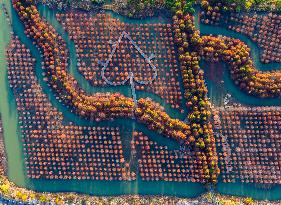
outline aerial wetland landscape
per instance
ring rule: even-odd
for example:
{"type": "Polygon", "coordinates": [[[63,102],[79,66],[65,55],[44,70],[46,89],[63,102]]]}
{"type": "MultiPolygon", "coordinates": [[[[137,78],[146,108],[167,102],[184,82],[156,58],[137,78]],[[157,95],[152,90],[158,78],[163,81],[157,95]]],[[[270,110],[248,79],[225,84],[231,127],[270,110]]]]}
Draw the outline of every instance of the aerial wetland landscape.
{"type": "Polygon", "coordinates": [[[0,0],[0,205],[146,205],[281,205],[281,0],[56,0],[0,0]]]}

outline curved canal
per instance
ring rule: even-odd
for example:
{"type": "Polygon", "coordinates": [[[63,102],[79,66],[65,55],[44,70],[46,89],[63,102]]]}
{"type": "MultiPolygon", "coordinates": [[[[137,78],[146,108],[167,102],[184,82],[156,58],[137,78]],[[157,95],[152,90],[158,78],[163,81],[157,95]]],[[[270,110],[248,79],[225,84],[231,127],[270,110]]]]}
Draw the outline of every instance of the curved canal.
{"type": "MultiPolygon", "coordinates": [[[[115,182],[80,180],[29,180],[25,174],[24,158],[16,108],[15,100],[7,78],[7,68],[5,60],[5,49],[8,45],[10,36],[8,31],[11,29],[7,24],[3,11],[1,8],[0,26],[1,24],[0,47],[0,65],[2,69],[0,71],[0,83],[1,93],[0,110],[2,115],[5,139],[5,144],[8,157],[8,174],[10,179],[18,185],[24,187],[40,191],[73,191],[99,195],[136,194],[150,194],[173,195],[188,197],[195,197],[204,192],[204,189],[202,185],[195,183],[159,182],[143,182],[139,177],[136,181],[130,182],[115,182]]],[[[41,58],[37,48],[32,43],[25,35],[23,26],[15,12],[12,8],[9,0],[4,0],[6,6],[12,18],[13,30],[18,37],[31,51],[32,56],[36,59],[35,70],[39,83],[48,97],[53,106],[63,113],[65,124],[75,120],[75,124],[91,126],[100,125],[108,125],[108,122],[97,123],[93,122],[89,122],[79,117],[72,113],[66,108],[55,98],[47,84],[43,79],[41,65],[41,58]]],[[[102,91],[121,92],[125,95],[131,96],[129,86],[125,86],[121,88],[101,88],[91,87],[78,71],[76,67],[77,62],[74,43],[70,40],[68,35],[57,21],[55,17],[55,11],[49,9],[40,5],[40,12],[46,19],[58,32],[64,38],[70,52],[70,64],[69,71],[76,79],[82,88],[90,93],[102,91]]],[[[244,195],[251,196],[258,199],[281,199],[281,186],[275,186],[270,190],[266,191],[256,188],[255,185],[236,183],[227,184],[218,183],[218,192],[239,195],[244,195]]],[[[122,132],[121,135],[125,138],[124,143],[129,144],[131,136],[131,132],[135,130],[141,130],[161,145],[168,145],[170,149],[177,149],[178,144],[152,132],[132,120],[125,120],[122,119],[114,121],[114,125],[121,127],[122,132]]],[[[230,92],[239,102],[254,105],[281,105],[281,101],[274,99],[269,102],[260,100],[255,102],[248,96],[245,97],[239,90],[235,90],[235,86],[231,84],[231,80],[227,75],[228,72],[224,72],[225,77],[224,81],[226,85],[226,92],[230,92]]],[[[141,92],[137,92],[137,97],[149,97],[158,102],[165,107],[165,111],[171,116],[183,119],[186,114],[181,114],[172,108],[156,95],[141,92]]],[[[131,20],[116,14],[110,13],[114,17],[129,23],[142,23],[151,22],[151,19],[141,20],[131,20]]],[[[201,32],[207,34],[217,30],[217,26],[212,28],[200,25],[201,32]]],[[[153,18],[153,21],[165,23],[168,19],[162,18],[153,18]]],[[[226,30],[226,35],[232,35],[230,31],[226,30]]],[[[213,92],[218,92],[218,90],[212,88],[213,92]]],[[[208,84],[209,88],[216,85],[208,84]]],[[[253,60],[259,61],[258,57],[253,60]]],[[[125,145],[127,150],[129,145],[125,145]]],[[[258,56],[257,52],[254,56],[258,56]]]]}
{"type": "MultiPolygon", "coordinates": [[[[7,66],[5,65],[3,71],[3,87],[8,91],[9,99],[8,97],[1,101],[1,106],[5,111],[6,107],[14,111],[14,115],[10,115],[3,112],[5,142],[9,164],[9,178],[18,185],[24,187],[40,191],[49,191],[53,192],[64,191],[72,191],[98,195],[142,194],[167,195],[173,195],[189,197],[195,197],[204,192],[204,187],[198,183],[160,182],[147,182],[140,180],[140,176],[136,181],[130,182],[81,180],[31,180],[25,175],[24,162],[20,132],[19,128],[15,128],[18,124],[18,120],[16,110],[16,106],[12,90],[5,88],[9,86],[7,75],[7,66]],[[7,121],[8,118],[13,119],[12,123],[7,121]],[[15,146],[17,149],[18,153],[15,155],[15,146]],[[13,104],[9,103],[13,100],[13,104]],[[5,132],[7,130],[12,132],[5,132]]],[[[161,145],[167,145],[169,149],[179,149],[179,145],[174,141],[168,139],[148,130],[145,126],[136,123],[132,120],[127,120],[120,119],[113,122],[104,122],[98,123],[94,122],[90,122],[79,117],[72,113],[55,98],[47,84],[43,79],[41,64],[41,58],[38,49],[33,45],[31,40],[24,35],[24,28],[17,15],[10,5],[9,1],[5,1],[6,5],[12,18],[12,29],[26,47],[30,49],[32,56],[36,59],[35,72],[40,85],[48,97],[53,106],[63,113],[64,117],[64,121],[66,124],[72,121],[77,125],[86,126],[103,126],[112,125],[120,127],[125,149],[129,149],[129,144],[131,137],[131,133],[135,130],[140,130],[150,137],[154,141],[161,145]]],[[[88,83],[76,69],[76,60],[74,43],[70,41],[66,32],[65,33],[55,18],[55,13],[47,8],[40,6],[40,13],[53,25],[69,46],[71,63],[69,69],[71,74],[74,75],[81,87],[90,93],[103,91],[108,92],[120,91],[125,95],[130,96],[129,86],[121,88],[93,88],[88,83]]],[[[138,97],[149,97],[162,104],[166,111],[173,117],[178,117],[184,119],[184,115],[174,110],[167,105],[156,95],[139,92],[137,92],[138,97]]],[[[5,42],[7,42],[3,48],[7,46],[9,37],[7,37],[5,42]]],[[[125,159],[131,157],[125,155],[125,159]]],[[[3,56],[6,54],[3,51],[3,56]]],[[[0,20],[4,22],[3,18],[0,20]]],[[[8,26],[5,27],[9,30],[8,26]]]]}

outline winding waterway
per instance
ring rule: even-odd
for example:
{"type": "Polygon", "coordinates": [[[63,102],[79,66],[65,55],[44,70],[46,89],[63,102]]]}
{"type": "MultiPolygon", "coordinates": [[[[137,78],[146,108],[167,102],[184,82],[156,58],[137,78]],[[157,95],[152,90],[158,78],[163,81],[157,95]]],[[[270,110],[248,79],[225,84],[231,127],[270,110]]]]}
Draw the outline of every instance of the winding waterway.
{"type": "MultiPolygon", "coordinates": [[[[231,95],[234,101],[248,106],[281,106],[281,98],[277,99],[277,98],[262,99],[252,96],[250,96],[240,90],[234,83],[231,79],[229,70],[227,65],[221,62],[213,64],[208,63],[202,61],[200,64],[202,69],[204,69],[205,73],[205,78],[208,88],[210,98],[213,104],[219,106],[223,106],[223,99],[227,93],[231,95]],[[214,72],[217,76],[216,68],[219,68],[222,73],[220,81],[213,81],[208,78],[214,72]]],[[[262,50],[250,39],[246,36],[242,34],[220,27],[200,23],[199,14],[200,10],[197,6],[195,16],[195,24],[196,28],[200,30],[200,35],[219,35],[239,39],[248,45],[251,50],[251,55],[255,68],[262,71],[281,70],[281,63],[271,63],[265,64],[261,62],[259,57],[262,50]]],[[[248,183],[249,184],[236,182],[237,183],[222,183],[220,180],[217,186],[217,192],[224,194],[244,196],[250,196],[254,198],[263,199],[270,199],[274,200],[281,199],[281,185],[277,185],[268,190],[266,190],[259,188],[254,184],[248,183]]]]}
{"type": "MultiPolygon", "coordinates": [[[[40,191],[49,191],[53,192],[62,191],[74,191],[84,193],[99,195],[139,194],[172,195],[188,197],[195,197],[204,192],[203,186],[197,183],[159,182],[144,182],[138,177],[137,181],[130,182],[79,180],[31,180],[27,178],[24,163],[24,158],[16,108],[15,100],[7,78],[7,67],[5,59],[5,49],[8,45],[10,36],[9,33],[10,27],[8,26],[2,9],[1,8],[0,27],[1,25],[0,38],[0,88],[1,92],[0,109],[3,120],[4,135],[5,143],[8,159],[8,174],[10,179],[18,185],[24,187],[40,191]]],[[[68,124],[71,121],[75,121],[75,124],[86,126],[102,125],[107,126],[109,122],[96,123],[85,120],[72,113],[55,98],[47,84],[43,79],[41,64],[41,58],[37,48],[32,43],[25,35],[23,26],[15,12],[12,8],[9,0],[4,0],[6,6],[12,19],[12,24],[13,30],[19,37],[20,41],[26,45],[31,51],[32,56],[36,59],[35,72],[44,93],[46,93],[53,106],[63,113],[64,117],[64,123],[68,124]]],[[[43,6],[39,6],[40,12],[64,39],[70,52],[70,62],[69,71],[76,79],[82,88],[89,93],[100,92],[122,92],[124,95],[131,96],[130,87],[128,86],[113,88],[102,88],[92,87],[83,77],[78,71],[76,67],[77,62],[74,43],[69,37],[55,18],[55,11],[43,6]]],[[[223,183],[218,183],[218,192],[236,195],[244,195],[251,196],[258,199],[281,199],[281,186],[275,186],[270,191],[265,191],[250,184],[232,183],[227,184],[223,183]]],[[[109,123],[120,127],[125,149],[130,150],[129,143],[131,136],[131,132],[135,130],[141,130],[154,141],[161,145],[168,145],[169,149],[176,149],[179,145],[173,141],[165,138],[147,129],[143,126],[131,120],[120,119],[109,123]]],[[[234,98],[239,102],[250,105],[281,105],[281,101],[277,99],[262,100],[250,97],[239,90],[233,83],[225,66],[224,78],[225,92],[231,93],[234,98]]],[[[259,50],[256,45],[243,35],[236,35],[236,33],[210,26],[200,25],[201,34],[220,34],[238,38],[246,42],[253,49],[254,61],[256,66],[261,69],[270,70],[270,65],[260,66],[258,55],[259,50]]],[[[186,114],[182,114],[172,108],[156,95],[143,92],[137,92],[137,97],[149,97],[158,102],[165,107],[165,110],[171,117],[183,119],[186,114]]],[[[113,13],[109,13],[115,18],[119,18],[122,21],[129,23],[144,23],[159,22],[164,23],[168,20],[163,17],[141,20],[131,20],[113,13]]],[[[219,92],[213,83],[207,81],[209,89],[213,92],[219,92]]],[[[126,155],[131,155],[128,151],[126,155]]]]}
{"type": "MultiPolygon", "coordinates": [[[[281,98],[271,98],[263,99],[253,96],[251,96],[240,90],[238,86],[235,85],[233,80],[231,80],[230,73],[228,67],[225,63],[221,62],[215,64],[214,67],[222,67],[222,82],[214,82],[208,79],[210,78],[205,78],[208,86],[210,97],[212,101],[215,105],[221,106],[225,95],[227,93],[231,94],[235,101],[245,105],[256,106],[277,106],[281,105],[281,98]]],[[[265,71],[276,70],[281,70],[281,63],[269,63],[267,64],[261,63],[259,56],[260,56],[261,49],[250,39],[246,36],[242,34],[232,31],[222,27],[213,26],[200,23],[199,16],[199,10],[198,6],[195,15],[195,25],[200,31],[201,35],[219,35],[239,39],[248,45],[251,50],[251,56],[253,60],[254,65],[257,70],[265,71]]],[[[205,62],[201,62],[201,66],[208,75],[211,72],[209,64],[205,62]]]]}
{"type": "MultiPolygon", "coordinates": [[[[8,110],[6,107],[14,111],[14,115],[9,115],[3,112],[5,141],[9,164],[9,178],[18,185],[24,187],[40,191],[49,191],[53,192],[62,191],[72,191],[98,195],[142,194],[167,195],[173,195],[189,197],[195,197],[204,192],[204,188],[201,184],[197,183],[163,182],[165,181],[155,182],[147,182],[140,180],[140,176],[136,181],[131,182],[82,180],[31,180],[25,175],[24,162],[20,137],[20,130],[15,128],[18,124],[15,101],[11,89],[6,89],[9,85],[7,74],[7,67],[4,63],[2,72],[6,75],[1,75],[4,89],[10,92],[8,97],[1,100],[1,110],[8,110]],[[11,118],[13,122],[5,120],[11,118]],[[18,151],[17,154],[13,151],[18,151]],[[13,104],[9,103],[13,101],[13,104]]],[[[126,152],[130,147],[129,143],[132,131],[136,130],[140,130],[160,145],[168,145],[168,149],[179,149],[179,145],[175,142],[148,130],[145,126],[139,124],[132,120],[126,120],[120,119],[113,122],[104,122],[98,123],[94,122],[90,122],[79,117],[72,113],[57,100],[46,83],[43,79],[41,64],[41,58],[37,48],[33,45],[31,40],[26,37],[23,26],[15,12],[7,0],[5,3],[11,17],[13,30],[23,44],[30,49],[32,56],[36,59],[35,72],[44,93],[46,93],[52,105],[64,114],[64,123],[74,122],[78,125],[89,126],[103,126],[109,125],[119,126],[121,131],[123,146],[126,152]]],[[[107,92],[116,92],[117,90],[125,95],[130,96],[129,86],[121,88],[92,88],[89,84],[76,69],[76,60],[74,43],[70,41],[66,32],[64,32],[59,23],[56,21],[54,12],[45,7],[40,6],[40,12],[56,29],[66,42],[70,51],[70,59],[71,59],[69,71],[76,79],[82,88],[90,93],[102,91],[107,92]]],[[[184,116],[167,105],[156,95],[139,92],[137,92],[138,97],[149,97],[163,105],[166,111],[173,117],[183,118],[184,116]]],[[[8,35],[6,38],[6,45],[2,45],[3,57],[5,56],[4,49],[8,44],[8,35]]],[[[1,22],[5,23],[4,18],[1,18],[1,22]]],[[[7,31],[10,28],[6,25],[7,31]]],[[[125,155],[125,159],[130,157],[125,155]]],[[[6,31],[3,35],[6,35],[6,31]]]]}

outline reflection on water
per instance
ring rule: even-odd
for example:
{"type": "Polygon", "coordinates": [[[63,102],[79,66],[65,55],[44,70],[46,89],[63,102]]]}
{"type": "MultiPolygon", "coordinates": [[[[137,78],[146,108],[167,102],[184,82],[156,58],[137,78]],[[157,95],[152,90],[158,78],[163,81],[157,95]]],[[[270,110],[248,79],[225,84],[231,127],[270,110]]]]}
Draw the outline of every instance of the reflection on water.
{"type": "Polygon", "coordinates": [[[271,98],[263,99],[253,96],[251,96],[240,90],[238,86],[234,84],[234,81],[232,81],[228,67],[229,66],[222,62],[216,63],[209,63],[202,61],[201,63],[201,67],[205,72],[205,78],[208,88],[209,93],[209,97],[214,105],[219,106],[223,106],[223,101],[227,93],[231,94],[231,97],[235,102],[250,106],[277,106],[281,105],[281,98],[271,98]],[[214,75],[215,78],[211,76],[214,75]]]}

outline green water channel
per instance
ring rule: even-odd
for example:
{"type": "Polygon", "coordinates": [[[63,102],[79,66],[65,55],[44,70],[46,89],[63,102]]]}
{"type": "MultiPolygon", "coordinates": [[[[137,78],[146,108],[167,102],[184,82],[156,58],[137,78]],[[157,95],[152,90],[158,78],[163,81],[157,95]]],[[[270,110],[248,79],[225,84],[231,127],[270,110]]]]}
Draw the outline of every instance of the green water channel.
{"type": "MultiPolygon", "coordinates": [[[[130,182],[85,180],[29,180],[25,174],[23,153],[20,138],[20,131],[17,127],[18,123],[16,112],[16,106],[11,88],[8,89],[9,83],[7,77],[7,67],[3,61],[1,80],[3,90],[7,92],[7,97],[1,98],[1,110],[8,110],[5,106],[14,111],[14,115],[7,115],[4,111],[2,115],[4,126],[5,144],[8,157],[9,177],[15,183],[20,186],[39,191],[48,191],[52,192],[65,191],[71,191],[99,195],[141,194],[166,195],[173,195],[189,197],[195,197],[204,192],[204,188],[200,183],[195,183],[163,182],[165,181],[155,182],[148,182],[142,181],[139,176],[136,181],[130,182]],[[10,118],[13,122],[6,121],[10,118]],[[18,153],[14,153],[16,149],[18,153]]],[[[42,70],[40,64],[41,60],[38,50],[26,36],[23,32],[23,26],[15,12],[11,7],[7,0],[5,3],[12,18],[12,24],[13,30],[23,44],[24,43],[30,50],[32,55],[36,60],[35,72],[38,79],[39,83],[48,97],[53,106],[63,113],[64,117],[64,123],[67,124],[71,121],[78,125],[89,126],[105,126],[110,125],[119,126],[121,129],[122,140],[125,153],[127,148],[127,155],[125,159],[130,157],[128,151],[131,132],[135,130],[140,130],[150,137],[154,141],[158,142],[159,145],[168,145],[168,149],[179,149],[179,145],[175,142],[148,130],[145,126],[136,123],[132,120],[119,119],[113,122],[102,122],[100,123],[90,122],[79,117],[72,113],[60,103],[55,98],[47,84],[43,79],[42,70]]],[[[116,88],[93,88],[88,83],[80,74],[76,69],[76,62],[75,51],[73,42],[69,40],[68,35],[62,29],[55,18],[54,12],[41,6],[40,11],[44,16],[58,31],[64,38],[70,50],[70,73],[75,76],[81,87],[90,93],[99,92],[121,92],[126,95],[131,96],[129,86],[125,86],[116,88]]],[[[148,94],[137,92],[138,97],[144,96],[149,97],[163,105],[168,113],[175,117],[184,118],[184,115],[167,106],[157,95],[148,94]]],[[[2,56],[5,56],[4,50],[8,43],[9,38],[6,34],[9,28],[5,23],[5,18],[1,17],[1,21],[5,26],[5,33],[1,32],[6,36],[5,45],[1,43],[2,56]]]]}
{"type": "MultiPolygon", "coordinates": [[[[0,67],[0,88],[1,92],[0,105],[1,115],[2,113],[5,144],[8,158],[8,175],[11,180],[20,186],[39,191],[49,191],[53,192],[62,191],[72,191],[91,194],[100,195],[141,194],[162,195],[172,195],[188,197],[195,197],[204,192],[204,187],[197,183],[163,182],[144,182],[138,177],[137,181],[130,182],[82,180],[31,180],[27,178],[24,166],[24,158],[19,127],[15,101],[12,91],[9,87],[9,83],[7,77],[7,68],[5,58],[5,49],[9,42],[9,29],[2,10],[1,13],[0,23],[1,27],[0,34],[0,67]]],[[[72,120],[78,125],[92,126],[96,125],[101,126],[112,125],[120,127],[122,131],[120,135],[124,138],[122,141],[126,156],[125,159],[130,157],[130,151],[129,143],[131,136],[131,132],[135,130],[141,130],[153,140],[162,145],[167,145],[169,149],[176,149],[180,146],[173,141],[160,136],[155,133],[150,131],[144,126],[136,123],[132,120],[128,120],[120,119],[113,122],[106,122],[98,123],[90,122],[79,117],[72,113],[59,102],[55,98],[48,86],[43,80],[42,70],[40,65],[41,61],[40,55],[37,49],[23,32],[23,26],[8,0],[4,0],[9,13],[12,18],[13,30],[19,37],[20,41],[26,45],[31,51],[32,56],[36,58],[35,72],[40,84],[53,106],[63,113],[64,117],[64,123],[67,124],[72,120]]],[[[91,87],[88,83],[77,70],[76,65],[76,58],[74,44],[69,38],[55,18],[55,11],[49,9],[40,5],[40,12],[65,40],[70,51],[70,64],[69,71],[77,80],[81,87],[90,93],[99,92],[121,92],[127,96],[131,96],[129,86],[114,88],[101,88],[91,87]]],[[[279,186],[273,187],[270,191],[265,191],[249,184],[233,183],[229,184],[219,183],[218,190],[222,193],[228,193],[234,195],[244,195],[251,196],[258,199],[280,199],[281,190],[279,186]]],[[[137,97],[149,97],[160,103],[171,116],[184,119],[184,115],[173,109],[157,96],[155,95],[142,92],[137,92],[137,97]]],[[[110,14],[114,17],[126,22],[130,23],[167,22],[165,17],[141,20],[131,20],[112,13],[110,14]]]]}
{"type": "MultiPolygon", "coordinates": [[[[271,98],[263,99],[253,96],[251,96],[240,90],[234,83],[231,79],[229,70],[228,65],[222,62],[218,63],[214,63],[212,67],[222,67],[222,70],[218,72],[222,72],[222,82],[212,82],[209,78],[205,78],[208,86],[211,101],[217,106],[221,106],[223,103],[223,99],[226,93],[231,94],[235,101],[245,105],[254,106],[281,106],[281,98],[271,98]]],[[[201,35],[218,35],[230,37],[234,38],[239,39],[248,45],[251,50],[251,56],[256,69],[263,71],[277,70],[281,70],[281,63],[270,63],[266,64],[262,63],[259,58],[261,50],[255,43],[246,36],[242,34],[226,29],[226,28],[209,25],[203,24],[199,22],[199,8],[197,8],[195,15],[195,23],[196,27],[200,30],[201,35]]],[[[205,62],[201,62],[201,66],[207,74],[211,74],[208,72],[215,72],[210,70],[210,64],[205,62]]]]}
{"type": "MultiPolygon", "coordinates": [[[[270,98],[266,99],[262,99],[252,96],[250,96],[240,90],[234,83],[231,79],[229,70],[228,65],[222,62],[213,63],[202,61],[200,63],[201,67],[205,72],[205,79],[208,87],[209,97],[214,105],[219,106],[223,106],[223,100],[226,94],[231,94],[233,101],[249,106],[281,106],[281,98],[277,98],[273,99],[270,98]],[[212,75],[213,72],[216,75],[220,75],[222,78],[218,81],[210,80],[208,76],[212,75]],[[219,71],[216,72],[217,67],[219,71]]],[[[254,42],[244,35],[224,28],[200,23],[199,18],[199,12],[200,10],[197,6],[195,16],[195,25],[200,31],[201,35],[218,35],[230,37],[234,38],[239,39],[248,45],[251,50],[251,55],[256,69],[263,71],[277,70],[281,70],[281,63],[270,63],[266,64],[262,63],[259,58],[261,50],[254,42]]],[[[274,185],[271,189],[267,190],[259,188],[254,184],[248,183],[222,183],[220,179],[217,188],[217,192],[224,194],[243,196],[250,196],[254,198],[260,199],[279,200],[281,199],[281,185],[274,185]]]]}

